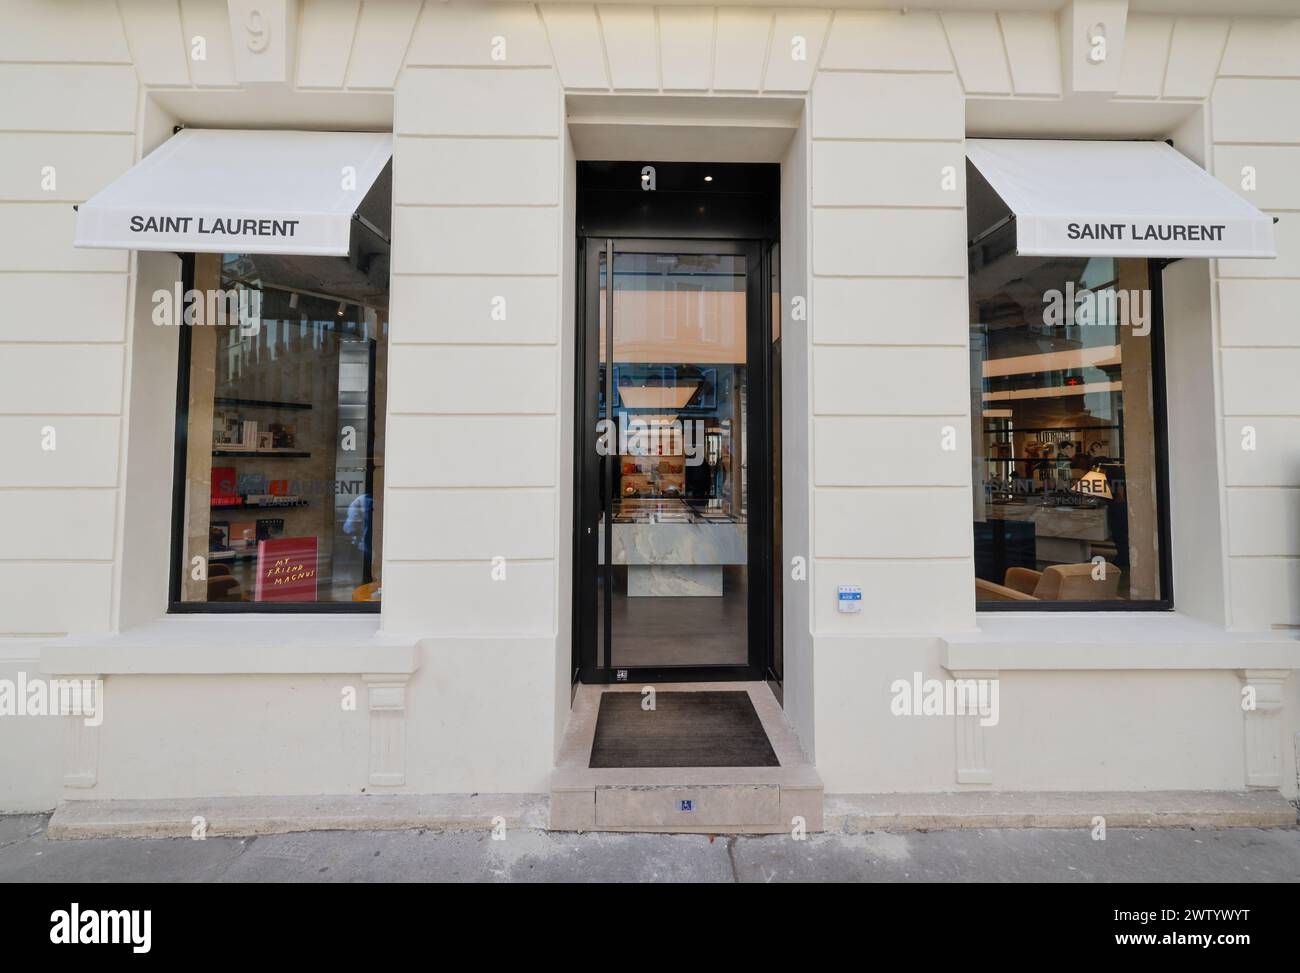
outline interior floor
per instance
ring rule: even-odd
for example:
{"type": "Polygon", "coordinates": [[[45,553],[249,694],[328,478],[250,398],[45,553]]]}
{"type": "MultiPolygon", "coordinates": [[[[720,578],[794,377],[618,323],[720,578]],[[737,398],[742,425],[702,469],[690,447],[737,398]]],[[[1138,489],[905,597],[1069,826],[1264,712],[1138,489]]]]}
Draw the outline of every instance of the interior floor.
{"type": "Polygon", "coordinates": [[[724,593],[720,596],[684,597],[628,597],[627,592],[626,569],[615,568],[615,595],[611,608],[613,633],[611,659],[614,667],[638,667],[744,665],[748,662],[748,603],[745,565],[725,567],[723,571],[724,593]]]}

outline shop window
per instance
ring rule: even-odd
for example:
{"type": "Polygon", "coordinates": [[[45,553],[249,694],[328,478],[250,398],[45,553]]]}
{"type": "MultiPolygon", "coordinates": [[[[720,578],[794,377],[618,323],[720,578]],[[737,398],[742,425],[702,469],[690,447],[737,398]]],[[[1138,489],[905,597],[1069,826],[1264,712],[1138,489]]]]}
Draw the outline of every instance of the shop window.
{"type": "Polygon", "coordinates": [[[1015,253],[1015,224],[1005,205],[972,166],[968,165],[969,261],[975,575],[977,606],[989,610],[1069,608],[1161,608],[1169,606],[1161,330],[1158,269],[1151,260],[1099,257],[1021,257],[1015,253]]]}
{"type": "Polygon", "coordinates": [[[198,254],[185,260],[196,299],[182,330],[172,610],[376,610],[381,596],[385,393],[388,355],[388,245],[379,229],[356,227],[351,257],[198,254]]]}

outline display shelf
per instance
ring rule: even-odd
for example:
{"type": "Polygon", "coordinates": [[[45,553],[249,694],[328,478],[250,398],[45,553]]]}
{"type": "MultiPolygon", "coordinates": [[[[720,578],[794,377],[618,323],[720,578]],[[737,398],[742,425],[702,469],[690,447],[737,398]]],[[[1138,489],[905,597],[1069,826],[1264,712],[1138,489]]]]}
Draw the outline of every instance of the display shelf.
{"type": "Polygon", "coordinates": [[[251,504],[247,503],[227,504],[210,504],[211,511],[224,510],[257,509],[286,509],[307,507],[310,501],[302,500],[288,503],[257,503],[251,504]]]}
{"type": "Polygon", "coordinates": [[[1016,427],[1008,429],[1004,428],[985,428],[984,432],[988,433],[1011,434],[1017,434],[1049,432],[1104,431],[1121,429],[1121,425],[1115,424],[1111,425],[1065,426],[1057,427],[1016,427]]]}
{"type": "Polygon", "coordinates": [[[230,449],[214,447],[211,456],[230,458],[260,458],[264,457],[285,458],[310,458],[312,454],[308,451],[288,450],[264,450],[230,449]]]}
{"type": "Polygon", "coordinates": [[[252,408],[264,408],[282,410],[293,410],[298,411],[314,409],[313,403],[253,399],[234,397],[216,397],[213,403],[217,405],[246,406],[252,408]]]}
{"type": "MultiPolygon", "coordinates": [[[[984,460],[992,462],[1040,462],[1053,463],[1057,462],[1057,457],[1036,457],[1024,456],[1020,457],[1010,456],[986,456],[984,460]]],[[[1105,458],[1105,464],[1118,464],[1123,462],[1123,458],[1107,454],[1105,458]]],[[[1099,461],[1094,457],[1087,457],[1093,466],[1099,461]]]]}

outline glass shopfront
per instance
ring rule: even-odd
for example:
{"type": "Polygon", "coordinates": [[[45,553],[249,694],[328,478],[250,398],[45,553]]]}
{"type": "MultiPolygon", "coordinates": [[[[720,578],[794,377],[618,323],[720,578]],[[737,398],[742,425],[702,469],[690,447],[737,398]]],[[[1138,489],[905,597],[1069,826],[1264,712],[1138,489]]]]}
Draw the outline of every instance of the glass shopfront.
{"type": "Polygon", "coordinates": [[[773,605],[781,593],[771,562],[776,487],[772,458],[779,449],[772,418],[774,273],[772,262],[777,174],[773,166],[657,165],[657,191],[643,192],[641,167],[615,163],[583,163],[579,168],[581,246],[576,436],[577,514],[575,597],[575,667],[586,681],[762,678],[773,671],[773,605]],[[619,235],[624,228],[637,230],[639,237],[619,235]]]}
{"type": "Polygon", "coordinates": [[[974,520],[977,602],[982,608],[1049,607],[1068,602],[1107,607],[1168,605],[1167,542],[1164,527],[1163,389],[1157,273],[1148,259],[1100,257],[1021,257],[1015,251],[1015,226],[1004,206],[975,168],[968,165],[970,234],[970,314],[974,520]]]}
{"type": "Polygon", "coordinates": [[[174,541],[173,610],[241,610],[343,607],[377,610],[381,595],[385,399],[388,368],[388,244],[385,237],[387,173],[367,203],[380,223],[354,226],[352,254],[346,257],[198,253],[189,259],[194,300],[182,333],[181,390],[174,541]]]}

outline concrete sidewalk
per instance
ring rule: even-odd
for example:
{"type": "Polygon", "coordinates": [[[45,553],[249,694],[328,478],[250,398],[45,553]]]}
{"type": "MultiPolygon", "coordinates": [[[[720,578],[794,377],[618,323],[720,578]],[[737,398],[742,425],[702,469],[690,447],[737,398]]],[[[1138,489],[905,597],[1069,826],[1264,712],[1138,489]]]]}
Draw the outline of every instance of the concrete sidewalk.
{"type": "Polygon", "coordinates": [[[45,815],[0,816],[0,882],[238,882],[447,881],[452,882],[545,881],[756,882],[805,881],[1300,882],[1300,829],[1110,829],[1105,841],[1092,840],[1090,829],[977,830],[813,835],[799,842],[787,836],[746,837],[549,832],[517,828],[498,841],[485,831],[332,831],[270,835],[253,838],[48,840],[45,815]]]}

